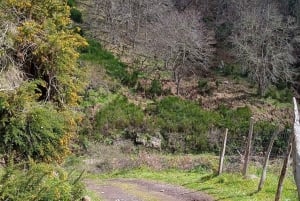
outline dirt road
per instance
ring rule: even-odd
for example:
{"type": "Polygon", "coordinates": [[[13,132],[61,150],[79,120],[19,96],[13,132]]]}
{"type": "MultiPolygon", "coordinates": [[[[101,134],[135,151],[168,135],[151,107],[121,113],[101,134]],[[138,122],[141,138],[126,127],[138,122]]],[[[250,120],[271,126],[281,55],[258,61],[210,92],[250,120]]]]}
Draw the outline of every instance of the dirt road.
{"type": "Polygon", "coordinates": [[[213,198],[203,193],[189,190],[179,186],[175,186],[158,182],[144,180],[130,179],[113,179],[115,180],[110,180],[100,183],[95,182],[97,181],[89,180],[85,181],[88,189],[95,192],[103,201],[213,201],[213,198]]]}

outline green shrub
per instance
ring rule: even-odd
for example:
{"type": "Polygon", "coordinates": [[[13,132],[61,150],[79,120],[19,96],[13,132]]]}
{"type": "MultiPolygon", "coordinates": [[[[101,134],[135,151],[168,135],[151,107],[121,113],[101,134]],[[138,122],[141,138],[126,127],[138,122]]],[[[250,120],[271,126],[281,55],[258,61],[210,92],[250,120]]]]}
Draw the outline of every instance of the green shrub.
{"type": "Polygon", "coordinates": [[[65,112],[56,110],[50,103],[45,104],[41,103],[33,102],[34,94],[24,92],[23,90],[30,90],[25,87],[20,87],[16,93],[8,94],[1,99],[2,109],[0,113],[0,151],[8,161],[11,157],[18,161],[23,160],[33,159],[37,161],[44,161],[49,162],[54,161],[61,162],[65,156],[69,153],[69,143],[72,137],[72,129],[76,130],[76,125],[73,114],[68,114],[65,112]]]}
{"type": "MultiPolygon", "coordinates": [[[[253,151],[257,154],[261,154],[266,152],[272,136],[274,132],[277,132],[278,127],[276,124],[266,121],[260,121],[255,123],[254,128],[254,140],[253,151]]],[[[277,137],[274,142],[271,154],[271,156],[282,156],[286,152],[286,148],[288,144],[289,135],[291,134],[291,129],[287,125],[287,127],[279,132],[277,137]]]]}
{"type": "Polygon", "coordinates": [[[234,109],[229,108],[223,105],[221,105],[217,110],[217,112],[221,115],[221,119],[218,123],[220,128],[228,128],[229,130],[229,134],[228,138],[229,138],[227,145],[227,151],[230,155],[232,153],[236,154],[236,150],[241,151],[244,147],[244,140],[248,133],[249,129],[250,119],[252,115],[251,112],[250,108],[246,106],[245,107],[241,107],[234,109]]]}
{"type": "Polygon", "coordinates": [[[261,152],[261,153],[267,151],[267,150],[271,137],[276,130],[276,125],[266,121],[259,121],[261,122],[256,122],[254,126],[254,143],[253,147],[254,151],[258,153],[261,152]]]}
{"type": "Polygon", "coordinates": [[[67,0],[67,5],[71,7],[77,6],[76,5],[76,4],[75,0],[67,0]]]}
{"type": "Polygon", "coordinates": [[[119,96],[111,102],[106,105],[102,108],[100,110],[96,115],[95,120],[95,130],[99,134],[100,139],[103,137],[115,138],[121,135],[125,129],[131,131],[143,127],[144,119],[144,114],[142,110],[137,106],[133,104],[128,102],[127,97],[119,96]]]}
{"type": "Polygon", "coordinates": [[[125,73],[123,76],[123,78],[121,78],[121,83],[127,86],[131,87],[135,87],[137,83],[138,79],[139,72],[138,71],[134,71],[131,73],[125,73]]]}
{"type": "Polygon", "coordinates": [[[162,95],[163,91],[161,82],[159,80],[155,79],[151,81],[151,83],[150,87],[147,91],[147,95],[151,97],[159,96],[162,95]]]}
{"type": "Polygon", "coordinates": [[[211,87],[209,85],[207,80],[205,79],[201,80],[199,80],[198,83],[198,90],[201,95],[210,94],[212,91],[211,87]]]}
{"type": "Polygon", "coordinates": [[[267,91],[265,97],[265,98],[269,97],[283,103],[287,102],[291,102],[292,98],[293,98],[293,94],[292,94],[291,90],[285,87],[281,87],[279,88],[275,86],[271,86],[267,91]]]}
{"type": "Polygon", "coordinates": [[[193,151],[197,152],[202,151],[208,151],[210,147],[209,146],[207,140],[207,135],[210,128],[217,124],[219,117],[218,113],[203,110],[194,102],[186,100],[183,100],[177,97],[167,97],[148,108],[148,110],[152,117],[155,122],[156,127],[160,128],[162,134],[166,141],[166,148],[170,150],[174,149],[184,151],[193,151]],[[182,146],[184,147],[177,147],[182,146]]]}
{"type": "Polygon", "coordinates": [[[79,12],[79,10],[75,8],[71,8],[70,12],[70,16],[73,21],[78,23],[82,23],[83,22],[82,18],[82,14],[80,10],[79,12]]]}
{"type": "Polygon", "coordinates": [[[66,172],[61,168],[53,165],[45,164],[37,164],[31,163],[28,169],[20,168],[12,166],[4,169],[4,173],[1,177],[0,196],[0,200],[11,201],[28,201],[32,200],[39,201],[56,201],[60,200],[65,201],[73,201],[78,200],[82,197],[84,190],[84,186],[81,182],[81,175],[76,177],[71,175],[66,172]]]}

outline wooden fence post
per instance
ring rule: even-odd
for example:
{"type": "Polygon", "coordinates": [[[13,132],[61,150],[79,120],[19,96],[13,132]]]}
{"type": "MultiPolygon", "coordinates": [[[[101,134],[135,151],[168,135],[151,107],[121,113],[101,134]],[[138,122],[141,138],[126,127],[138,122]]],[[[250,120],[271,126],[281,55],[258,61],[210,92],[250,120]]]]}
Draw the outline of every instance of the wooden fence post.
{"type": "Polygon", "coordinates": [[[298,198],[300,201],[300,120],[299,113],[296,99],[297,98],[293,97],[294,107],[294,113],[295,117],[294,122],[294,133],[293,156],[293,170],[295,182],[297,187],[298,194],[298,198]]]}
{"type": "Polygon", "coordinates": [[[277,136],[279,132],[279,130],[277,131],[275,131],[272,136],[268,147],[264,162],[262,173],[260,181],[257,192],[259,192],[262,188],[266,179],[267,169],[267,167],[269,159],[272,149],[275,139],[277,136]]]}
{"type": "Polygon", "coordinates": [[[248,165],[251,152],[252,137],[253,135],[254,119],[255,118],[251,117],[250,122],[250,126],[249,130],[248,139],[247,146],[245,154],[243,170],[242,172],[243,176],[246,176],[247,174],[248,165]]]}
{"type": "Polygon", "coordinates": [[[218,175],[220,175],[222,173],[223,169],[223,165],[225,153],[227,140],[228,130],[228,128],[226,128],[225,133],[225,137],[224,135],[222,150],[220,156],[219,162],[219,166],[218,175]]]}
{"type": "Polygon", "coordinates": [[[275,201],[279,201],[282,193],[283,186],[283,182],[285,178],[288,167],[289,158],[290,158],[292,150],[292,147],[294,139],[294,135],[292,133],[290,136],[287,152],[286,156],[284,160],[283,166],[281,172],[279,180],[276,194],[275,199],[275,201]]]}

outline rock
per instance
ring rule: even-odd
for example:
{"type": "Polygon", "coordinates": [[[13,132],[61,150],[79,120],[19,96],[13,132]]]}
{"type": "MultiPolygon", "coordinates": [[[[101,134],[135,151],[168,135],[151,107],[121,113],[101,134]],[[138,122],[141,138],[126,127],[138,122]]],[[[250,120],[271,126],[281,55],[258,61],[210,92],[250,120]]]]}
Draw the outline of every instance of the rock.
{"type": "Polygon", "coordinates": [[[91,198],[89,196],[85,196],[80,200],[83,201],[91,201],[91,198]]]}

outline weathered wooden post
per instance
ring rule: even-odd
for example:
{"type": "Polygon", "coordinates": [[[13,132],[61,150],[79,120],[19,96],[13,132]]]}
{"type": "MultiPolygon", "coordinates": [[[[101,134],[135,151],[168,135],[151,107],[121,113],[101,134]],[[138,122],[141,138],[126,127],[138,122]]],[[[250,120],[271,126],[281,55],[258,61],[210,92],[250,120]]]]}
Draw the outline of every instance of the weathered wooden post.
{"type": "Polygon", "coordinates": [[[220,175],[222,173],[223,167],[224,158],[225,154],[227,139],[228,132],[228,128],[226,128],[224,137],[223,142],[222,150],[220,155],[219,166],[218,175],[220,175]]]}
{"type": "Polygon", "coordinates": [[[247,175],[247,172],[249,161],[250,156],[251,152],[252,137],[253,135],[254,122],[254,118],[252,117],[251,116],[250,122],[250,126],[249,130],[248,139],[247,146],[245,154],[245,159],[242,173],[244,177],[245,176],[247,175]]]}
{"type": "Polygon", "coordinates": [[[266,179],[267,169],[267,167],[269,159],[272,149],[274,142],[279,132],[279,130],[277,131],[275,131],[272,136],[268,147],[264,162],[262,173],[260,181],[257,192],[259,192],[262,188],[266,179]]]}
{"type": "Polygon", "coordinates": [[[294,146],[293,153],[293,168],[294,178],[296,183],[298,194],[298,198],[300,201],[300,123],[299,119],[300,120],[298,108],[296,99],[294,96],[293,100],[294,104],[294,113],[295,117],[294,124],[294,137],[293,148],[294,146]]]}
{"type": "Polygon", "coordinates": [[[283,182],[285,178],[287,172],[289,159],[291,155],[293,142],[294,140],[294,136],[292,133],[290,136],[287,152],[283,165],[280,176],[279,180],[276,194],[275,199],[275,201],[279,201],[282,193],[283,186],[283,182]]]}

